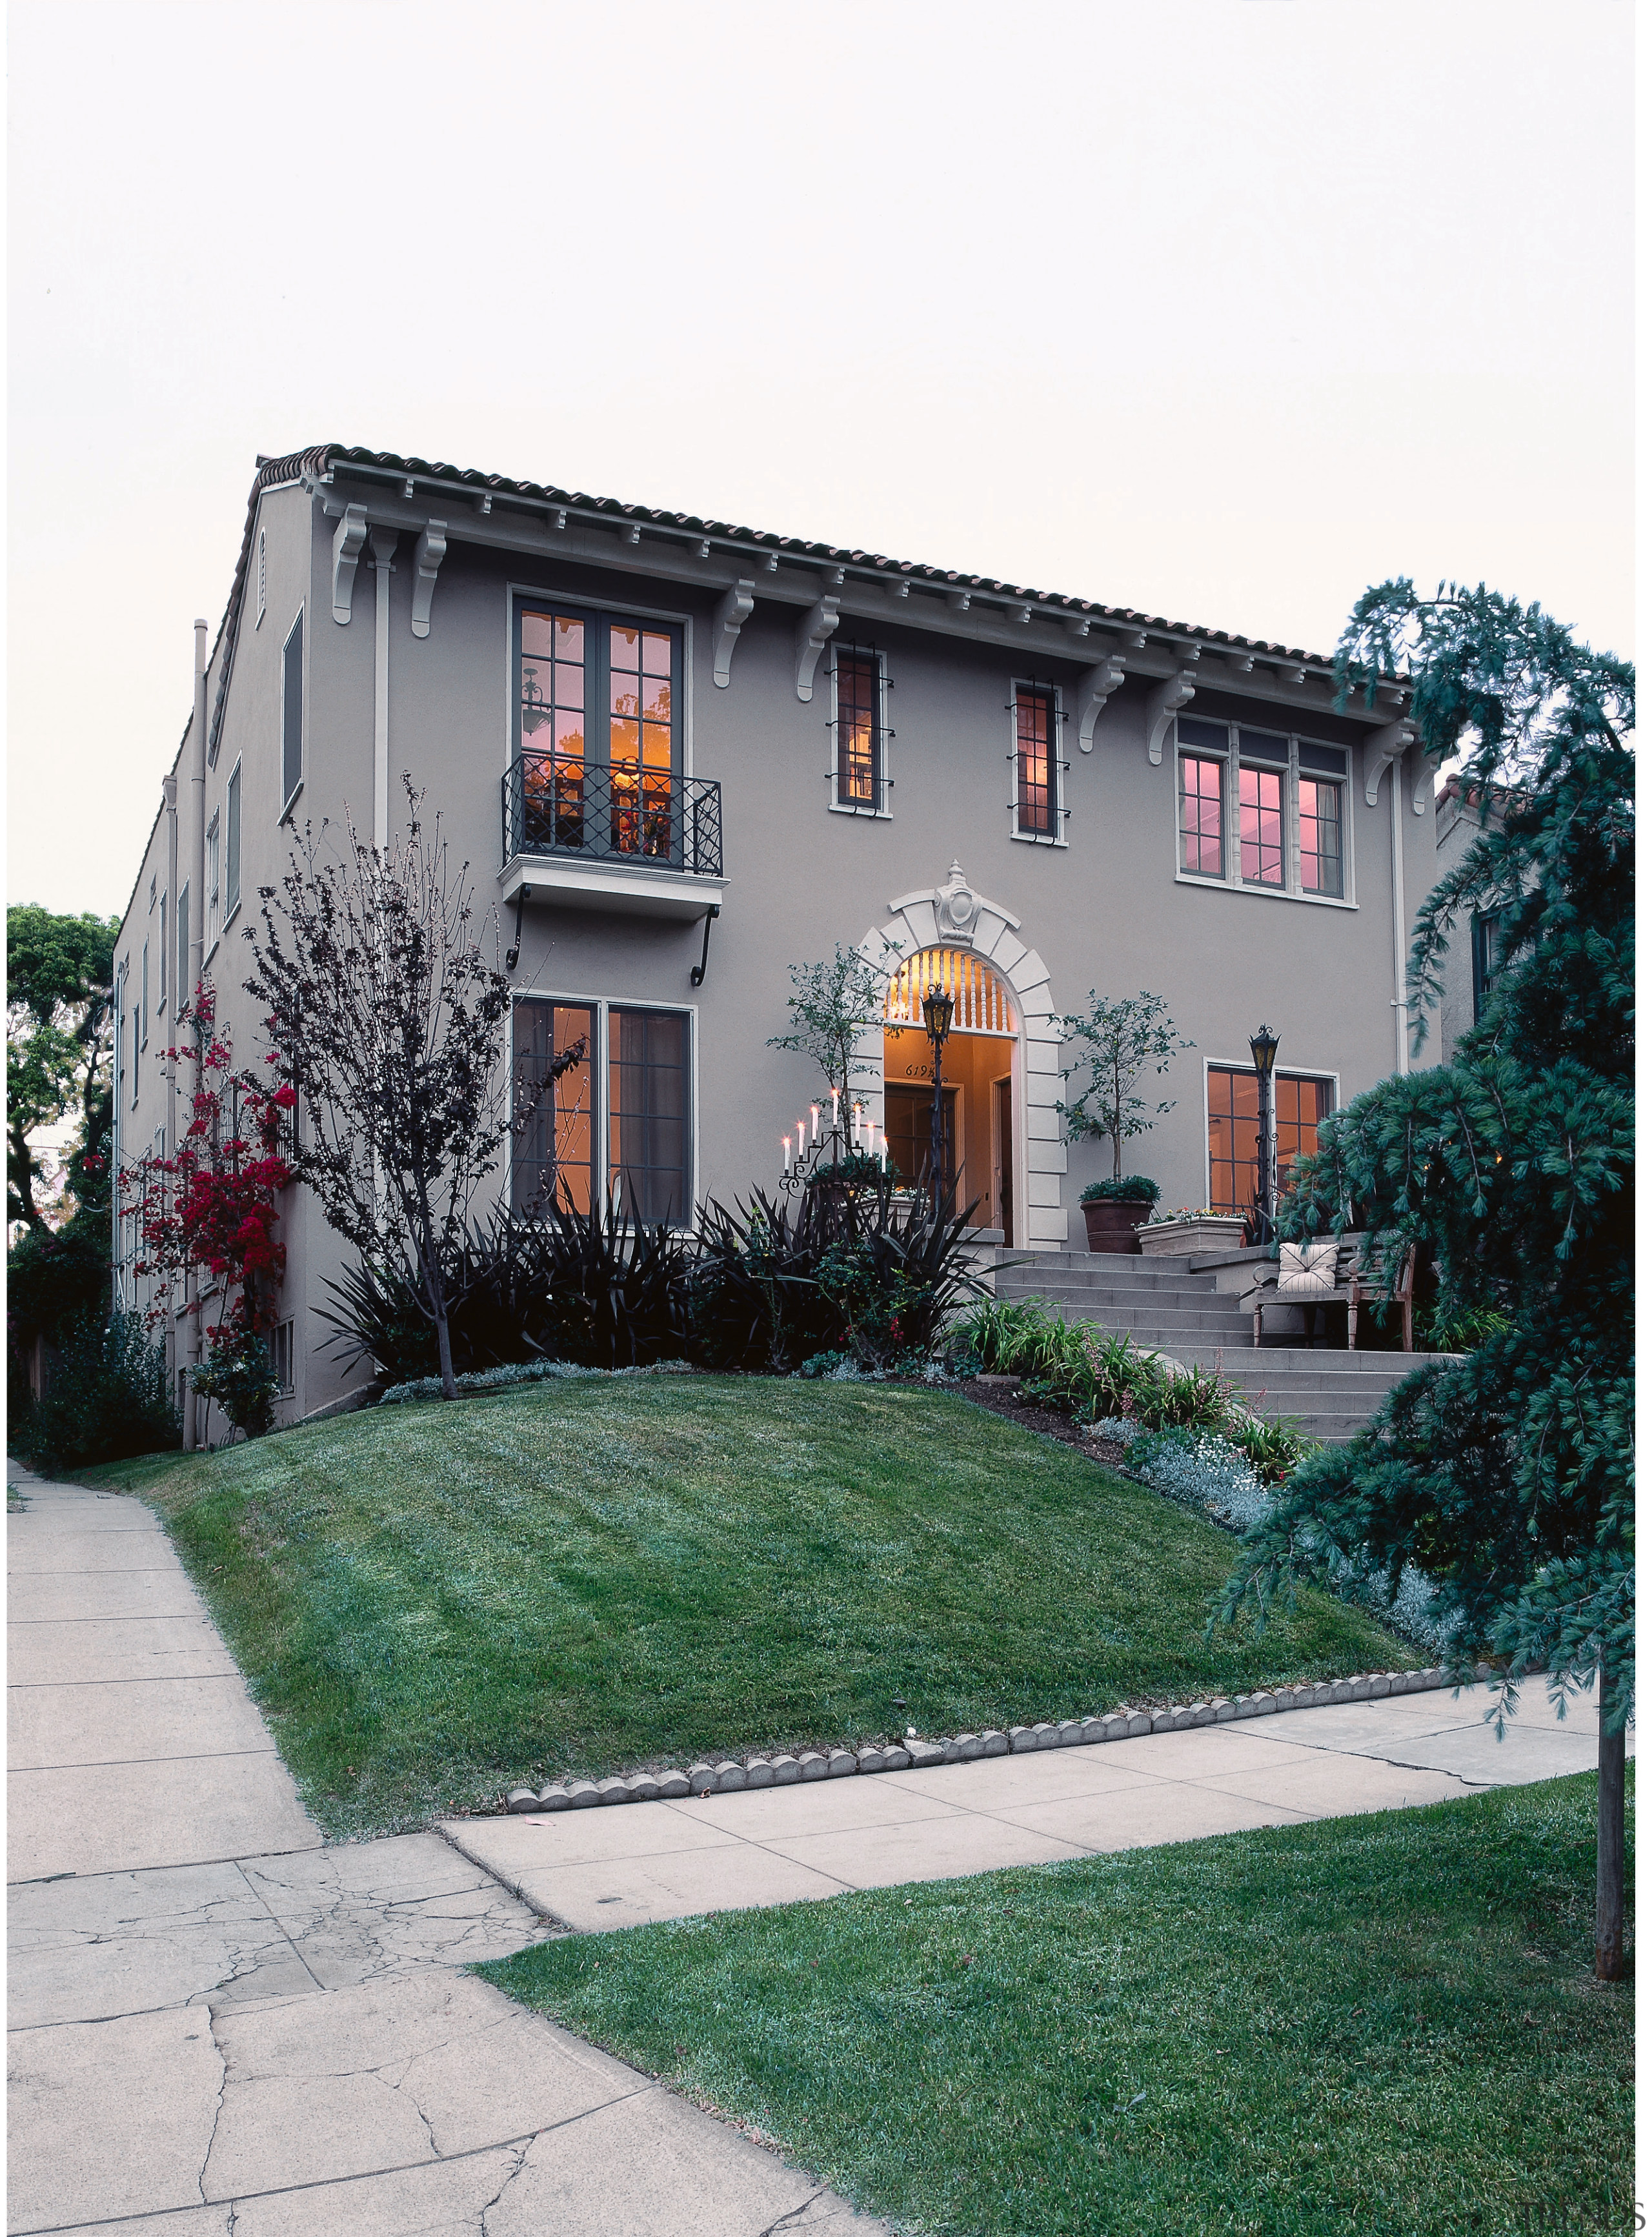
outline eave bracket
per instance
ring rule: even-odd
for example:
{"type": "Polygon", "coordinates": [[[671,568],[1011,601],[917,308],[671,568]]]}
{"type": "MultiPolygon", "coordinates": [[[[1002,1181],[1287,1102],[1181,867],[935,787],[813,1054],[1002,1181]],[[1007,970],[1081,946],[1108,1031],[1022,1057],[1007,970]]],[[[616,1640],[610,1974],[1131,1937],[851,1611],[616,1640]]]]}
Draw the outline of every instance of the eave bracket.
{"type": "Polygon", "coordinates": [[[365,506],[352,504],[346,508],[332,539],[333,570],[332,590],[332,611],[335,623],[346,626],[351,619],[353,584],[359,558],[366,538],[367,522],[365,506]]]}
{"type": "Polygon", "coordinates": [[[826,645],[840,624],[839,600],[835,595],[826,595],[807,610],[798,628],[795,643],[797,657],[796,684],[798,699],[806,703],[812,699],[816,667],[826,645]]]}
{"type": "Polygon", "coordinates": [[[717,687],[727,689],[729,683],[732,657],[742,627],[754,607],[754,580],[740,579],[728,587],[713,615],[713,679],[717,687]]]}

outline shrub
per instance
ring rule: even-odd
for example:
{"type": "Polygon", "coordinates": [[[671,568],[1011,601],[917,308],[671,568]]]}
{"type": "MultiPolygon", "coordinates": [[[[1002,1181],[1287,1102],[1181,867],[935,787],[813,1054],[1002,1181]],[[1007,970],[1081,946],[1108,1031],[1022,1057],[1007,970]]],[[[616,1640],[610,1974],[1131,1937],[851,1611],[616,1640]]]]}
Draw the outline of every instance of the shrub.
{"type": "Polygon", "coordinates": [[[961,1298],[980,1291],[963,1235],[970,1214],[937,1220],[925,1198],[898,1191],[892,1178],[839,1193],[806,1189],[797,1205],[778,1203],[760,1192],[731,1209],[713,1202],[702,1211],[691,1283],[694,1356],[714,1368],[790,1373],[819,1354],[843,1351],[865,1370],[884,1370],[925,1360],[938,1341],[946,1316],[961,1298]]]}
{"type": "Polygon", "coordinates": [[[44,1396],[26,1410],[13,1436],[14,1448],[31,1466],[44,1471],[77,1469],[105,1462],[179,1448],[181,1437],[181,1420],[168,1392],[163,1347],[150,1340],[140,1315],[117,1313],[107,1321],[86,1320],[69,1333],[53,1367],[44,1396]]]}
{"type": "Polygon", "coordinates": [[[219,1406],[231,1423],[251,1439],[266,1434],[272,1427],[280,1386],[273,1373],[267,1348],[259,1336],[240,1323],[209,1330],[210,1356],[205,1365],[192,1370],[191,1378],[194,1389],[219,1406]]]}
{"type": "Polygon", "coordinates": [[[1137,1175],[1115,1179],[1102,1179],[1091,1183],[1081,1193],[1080,1204],[1102,1201],[1156,1203],[1161,1192],[1158,1184],[1145,1177],[1137,1175]]]}

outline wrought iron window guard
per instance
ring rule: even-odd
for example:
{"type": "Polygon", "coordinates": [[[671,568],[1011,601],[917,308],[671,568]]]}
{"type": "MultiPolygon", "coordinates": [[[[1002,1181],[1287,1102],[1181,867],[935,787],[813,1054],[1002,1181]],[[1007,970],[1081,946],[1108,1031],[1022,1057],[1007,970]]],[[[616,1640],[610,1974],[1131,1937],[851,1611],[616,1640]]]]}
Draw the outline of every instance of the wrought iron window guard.
{"type": "Polygon", "coordinates": [[[501,782],[503,860],[522,855],[572,856],[721,877],[721,785],[714,781],[621,766],[601,767],[548,754],[529,754],[514,760],[501,782]]]}

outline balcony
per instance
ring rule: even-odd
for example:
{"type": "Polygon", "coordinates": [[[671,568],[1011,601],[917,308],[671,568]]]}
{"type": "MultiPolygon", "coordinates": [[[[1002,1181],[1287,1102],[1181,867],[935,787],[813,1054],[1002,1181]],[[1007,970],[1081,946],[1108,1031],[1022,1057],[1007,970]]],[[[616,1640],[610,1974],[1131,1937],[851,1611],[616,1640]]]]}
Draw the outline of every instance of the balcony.
{"type": "Polygon", "coordinates": [[[596,767],[547,755],[526,754],[515,761],[502,780],[503,898],[508,904],[523,887],[549,903],[602,912],[682,920],[698,918],[720,902],[727,883],[722,875],[721,786],[713,781],[643,769],[596,767]]]}

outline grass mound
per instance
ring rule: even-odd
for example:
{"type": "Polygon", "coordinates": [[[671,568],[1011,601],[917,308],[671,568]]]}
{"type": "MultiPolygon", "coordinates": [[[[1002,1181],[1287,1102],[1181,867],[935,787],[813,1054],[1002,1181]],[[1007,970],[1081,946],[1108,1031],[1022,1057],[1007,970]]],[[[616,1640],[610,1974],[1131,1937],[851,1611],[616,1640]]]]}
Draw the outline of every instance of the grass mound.
{"type": "Polygon", "coordinates": [[[675,1376],[546,1383],[444,1405],[411,1405],[345,1417],[209,1455],[165,1455],[95,1471],[91,1480],[135,1491],[158,1507],[245,1672],[317,1818],[333,1836],[408,1825],[439,1809],[485,1808],[516,1778],[605,1773],[720,1751],[985,1727],[1403,1665],[1418,1659],[1363,1614],[1310,1593],[1258,1641],[1239,1630],[1203,1636],[1233,1542],[1204,1520],[944,1392],[895,1387],[675,1376]]]}

